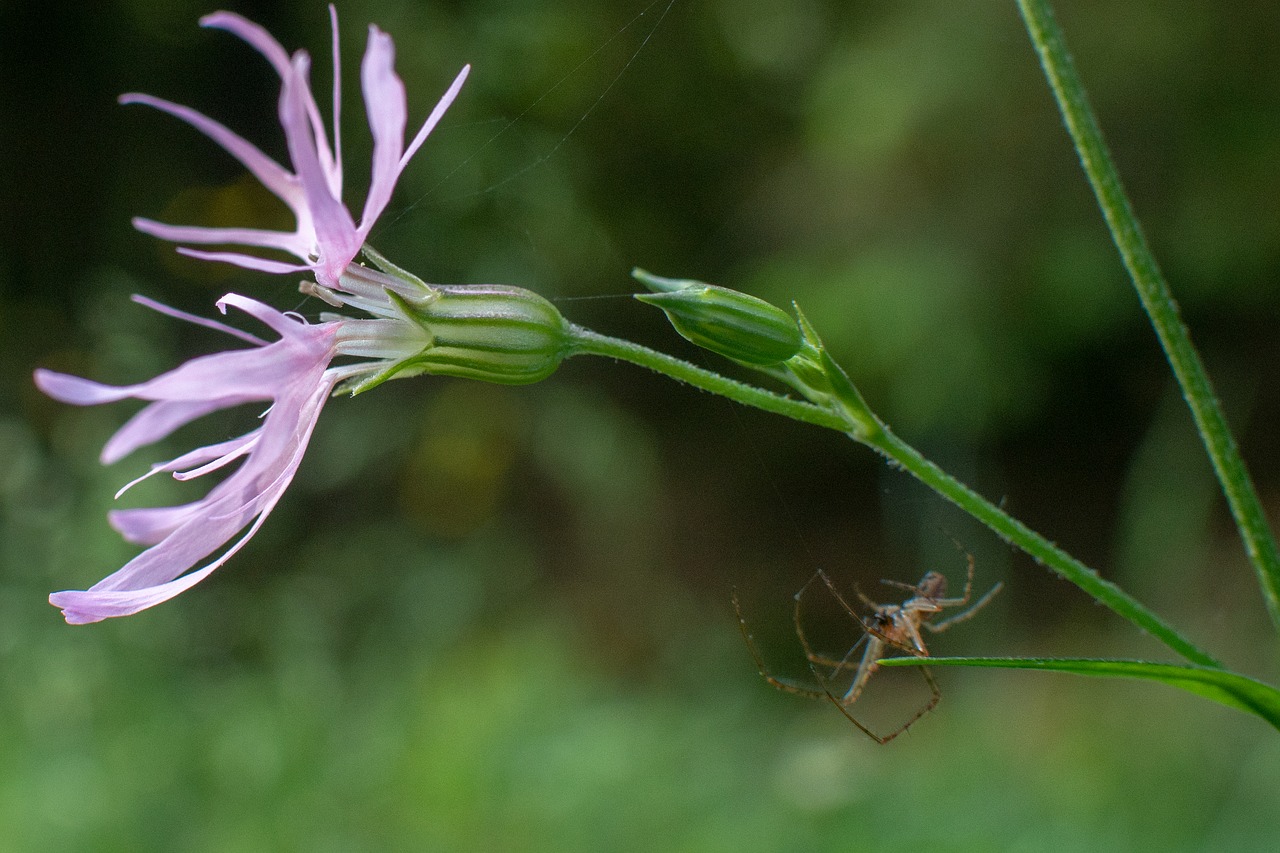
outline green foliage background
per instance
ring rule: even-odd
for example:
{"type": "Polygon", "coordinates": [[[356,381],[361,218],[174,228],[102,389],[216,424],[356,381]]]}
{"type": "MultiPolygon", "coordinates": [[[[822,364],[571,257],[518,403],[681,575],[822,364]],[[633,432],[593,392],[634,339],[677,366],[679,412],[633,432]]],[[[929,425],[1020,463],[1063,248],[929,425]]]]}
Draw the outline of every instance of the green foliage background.
{"type": "MultiPolygon", "coordinates": [[[[841,437],[774,420],[621,365],[585,360],[528,389],[418,378],[329,404],[297,483],[253,543],[212,579],[171,603],[128,620],[70,629],[44,601],[49,590],[90,585],[132,555],[104,522],[111,494],[154,458],[146,452],[104,471],[95,456],[128,407],[78,411],[41,398],[29,380],[38,364],[124,384],[225,343],[129,304],[133,291],[203,314],[228,289],[314,313],[286,281],[186,260],[129,227],[132,214],[182,223],[279,223],[283,214],[218,148],[171,118],[113,103],[119,92],[144,91],[197,107],[281,156],[269,68],[234,38],[194,26],[211,7],[188,2],[0,3],[0,803],[0,849],[153,850],[969,850],[1272,850],[1280,745],[1263,722],[1161,687],[1029,673],[940,670],[941,707],[887,748],[863,738],[830,706],[776,694],[760,681],[734,624],[729,591],[736,586],[771,667],[804,675],[790,623],[790,596],[819,568],[879,596],[878,578],[912,581],[930,567],[963,577],[963,549],[976,554],[980,588],[1006,581],[997,603],[933,647],[950,654],[1163,656],[1160,649],[841,437]]],[[[653,310],[628,299],[630,266],[729,285],[781,303],[796,299],[876,409],[910,442],[1160,610],[1239,671],[1275,680],[1275,639],[1187,416],[1096,211],[1012,3],[774,0],[382,2],[342,4],[349,198],[360,198],[369,149],[354,78],[368,21],[393,34],[413,116],[424,115],[462,63],[476,66],[460,100],[411,166],[373,243],[430,282],[523,284],[551,297],[572,320],[697,358],[653,310]]],[[[1265,500],[1276,503],[1280,132],[1280,12],[1272,3],[1068,3],[1058,10],[1136,206],[1218,384],[1265,500]]],[[[321,3],[232,4],[290,47],[313,51],[317,89],[327,86],[327,19],[321,3]]],[[[858,707],[887,729],[921,691],[908,673],[883,673],[858,707]]],[[[194,425],[170,450],[235,433],[234,423],[194,425]]],[[[151,481],[128,501],[183,501],[181,484],[151,481]]],[[[814,614],[833,649],[857,636],[831,612],[814,614]]]]}

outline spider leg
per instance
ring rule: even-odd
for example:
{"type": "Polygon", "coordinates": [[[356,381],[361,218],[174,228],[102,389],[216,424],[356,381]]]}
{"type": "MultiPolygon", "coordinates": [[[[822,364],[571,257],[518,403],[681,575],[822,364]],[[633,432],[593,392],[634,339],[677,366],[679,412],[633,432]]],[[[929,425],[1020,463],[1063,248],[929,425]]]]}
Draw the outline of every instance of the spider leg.
{"type": "MultiPolygon", "coordinates": [[[[868,639],[865,633],[850,649],[843,658],[837,660],[806,649],[806,656],[810,663],[828,668],[830,672],[830,677],[835,677],[843,671],[854,668],[854,654],[868,639]]],[[[801,633],[802,645],[807,647],[807,642],[801,633]]]]}
{"type": "Polygon", "coordinates": [[[905,732],[916,722],[936,707],[941,697],[941,692],[927,667],[920,668],[930,689],[931,697],[926,704],[919,709],[900,727],[886,735],[877,734],[855,717],[850,710],[853,700],[842,700],[832,692],[829,685],[815,666],[813,670],[815,677],[823,688],[823,692],[828,700],[858,729],[881,745],[886,744],[905,732]]]}
{"type": "MultiPolygon", "coordinates": [[[[821,579],[831,594],[846,612],[856,620],[861,621],[856,611],[843,596],[830,578],[823,570],[819,569],[814,576],[821,579]]],[[[877,606],[867,598],[861,592],[855,589],[860,599],[873,609],[877,606]]],[[[808,583],[797,595],[797,608],[800,597],[808,587],[808,583]]]]}
{"type": "MultiPolygon", "coordinates": [[[[815,652],[807,637],[803,626],[802,609],[803,595],[808,587],[808,582],[795,597],[793,612],[793,619],[795,631],[811,667],[820,665],[830,668],[832,678],[844,670],[852,667],[851,660],[854,653],[867,638],[865,634],[848,650],[842,659],[837,660],[815,652]]],[[[834,594],[830,581],[820,569],[810,580],[821,577],[834,594]]],[[[848,610],[848,604],[839,598],[841,604],[848,610]]]]}
{"type": "MultiPolygon", "coordinates": [[[[869,679],[879,668],[879,661],[884,644],[878,637],[868,634],[864,638],[870,637],[860,662],[852,683],[839,703],[843,707],[851,706],[859,698],[869,679]]],[[[827,686],[826,680],[820,680],[825,690],[827,686]]]]}
{"type": "Polygon", "coordinates": [[[819,698],[823,695],[823,691],[818,691],[795,682],[776,677],[769,672],[757,648],[741,608],[736,588],[732,592],[732,599],[740,630],[749,651],[762,678],[771,686],[781,691],[810,698],[819,698]]]}
{"type": "Polygon", "coordinates": [[[897,732],[887,737],[882,737],[855,718],[842,701],[832,693],[829,687],[815,668],[813,673],[823,687],[823,691],[826,697],[849,721],[870,738],[883,745],[896,736],[897,732]]]}
{"type": "Polygon", "coordinates": [[[871,599],[861,591],[861,589],[855,585],[854,589],[855,593],[864,606],[873,611],[877,611],[880,609],[881,605],[871,599]]]}
{"type": "Polygon", "coordinates": [[[910,639],[910,644],[900,643],[895,645],[906,650],[911,654],[918,657],[927,657],[929,653],[924,643],[918,627],[919,621],[915,619],[903,619],[905,631],[910,639]]]}
{"type": "Polygon", "coordinates": [[[881,579],[880,583],[884,585],[893,587],[916,593],[920,592],[919,586],[891,579],[881,579]]]}
{"type": "Polygon", "coordinates": [[[1003,588],[1003,582],[999,582],[970,607],[937,623],[926,622],[922,623],[927,629],[934,633],[943,631],[957,623],[969,619],[990,602],[995,595],[1003,588]]]}
{"type": "Polygon", "coordinates": [[[931,672],[927,667],[921,666],[919,668],[925,679],[931,692],[931,697],[928,702],[915,712],[915,714],[896,730],[882,738],[877,738],[882,744],[890,741],[906,731],[916,722],[936,707],[941,697],[941,692],[931,672]]]}

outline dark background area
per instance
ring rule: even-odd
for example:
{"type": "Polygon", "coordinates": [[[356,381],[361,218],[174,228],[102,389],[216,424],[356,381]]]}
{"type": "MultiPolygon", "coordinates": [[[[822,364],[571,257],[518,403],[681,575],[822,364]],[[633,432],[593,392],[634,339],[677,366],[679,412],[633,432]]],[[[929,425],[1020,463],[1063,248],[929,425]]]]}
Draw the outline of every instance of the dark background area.
{"type": "MultiPolygon", "coordinates": [[[[782,849],[1269,849],[1276,735],[1255,719],[1164,688],[1035,674],[940,671],[941,707],[888,748],[869,742],[827,704],[779,695],[758,679],[728,603],[735,586],[770,667],[799,679],[806,673],[791,625],[791,596],[819,569],[888,601],[881,578],[910,582],[937,568],[958,584],[973,553],[979,589],[1007,585],[983,615],[935,641],[935,653],[1167,657],[1164,650],[846,438],[748,410],[621,364],[579,358],[539,385],[510,389],[425,376],[329,403],[295,484],[250,546],[192,592],[139,616],[80,629],[64,626],[47,592],[91,585],[133,554],[105,524],[112,493],[154,461],[239,430],[216,418],[104,471],[96,453],[130,408],[74,409],[41,397],[29,377],[41,365],[124,385],[226,343],[129,303],[135,292],[202,315],[229,289],[314,316],[288,280],[185,259],[128,224],[134,214],[178,223],[288,226],[287,214],[218,147],[175,119],[114,99],[137,90],[193,106],[283,158],[270,67],[235,37],[195,26],[212,7],[184,2],[0,3],[0,711],[0,845],[21,849],[777,850],[782,849]]],[[[879,414],[929,456],[1149,604],[1237,670],[1273,680],[1275,636],[1188,416],[1091,197],[1012,3],[775,0],[382,2],[341,5],[348,206],[362,201],[370,147],[356,75],[370,21],[393,35],[413,126],[467,61],[475,68],[458,101],[410,166],[371,243],[428,282],[521,284],[550,297],[571,320],[734,372],[676,338],[658,312],[631,299],[630,267],[724,284],[804,311],[879,414]]],[[[1062,23],[1138,212],[1213,376],[1266,505],[1277,505],[1280,215],[1280,11],[1271,3],[1062,3],[1062,23]]],[[[310,49],[318,101],[327,103],[329,24],[322,3],[231,4],[291,49],[310,49]]],[[[858,710],[888,730],[922,698],[918,674],[878,674],[858,710]]],[[[123,499],[137,504],[185,500],[183,484],[154,481],[123,499]]],[[[858,638],[852,625],[817,615],[832,647],[858,638]]]]}

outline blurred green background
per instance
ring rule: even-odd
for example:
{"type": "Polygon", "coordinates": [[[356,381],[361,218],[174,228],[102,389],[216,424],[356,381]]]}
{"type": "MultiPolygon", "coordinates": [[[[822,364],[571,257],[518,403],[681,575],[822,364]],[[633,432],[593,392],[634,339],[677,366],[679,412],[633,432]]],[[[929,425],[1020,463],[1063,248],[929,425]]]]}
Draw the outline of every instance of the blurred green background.
{"type": "MultiPolygon", "coordinates": [[[[221,418],[104,471],[95,455],[131,408],[73,409],[40,397],[29,377],[41,365],[126,384],[226,342],[128,303],[134,291],[201,314],[229,289],[314,314],[286,281],[187,260],[128,226],[132,214],[185,223],[279,224],[283,215],[216,145],[163,114],[114,104],[118,93],[140,90],[197,107],[282,157],[270,69],[232,36],[195,27],[205,2],[0,3],[0,850],[442,850],[446,851],[1273,850],[1280,741],[1261,721],[1162,687],[1027,673],[941,671],[942,705],[887,748],[867,740],[828,705],[779,694],[760,681],[733,619],[735,585],[767,661],[781,676],[805,674],[790,622],[791,595],[819,568],[876,596],[935,567],[959,582],[971,551],[981,590],[1002,579],[1007,589],[980,617],[935,641],[934,653],[1166,656],[1163,650],[842,437],[752,412],[624,365],[579,359],[539,386],[506,389],[426,377],[329,404],[296,483],[254,542],[213,578],[168,604],[126,620],[70,629],[44,600],[49,590],[87,587],[134,554],[104,522],[113,491],[156,459],[237,429],[221,418]]],[[[369,148],[355,75],[369,21],[393,34],[413,116],[423,116],[465,61],[476,67],[460,99],[414,161],[372,242],[431,282],[524,284],[548,296],[573,320],[716,365],[674,336],[656,311],[629,300],[631,266],[730,285],[781,303],[797,300],[879,413],[931,457],[1142,598],[1239,671],[1275,679],[1275,637],[1193,431],[1086,187],[1011,2],[764,0],[344,2],[341,6],[349,199],[361,199],[369,148]]],[[[1278,282],[1280,263],[1280,6],[1126,1],[1061,4],[1060,15],[1133,198],[1213,374],[1266,502],[1280,502],[1278,282]]],[[[329,85],[327,16],[321,3],[229,4],[314,56],[317,90],[329,85]]],[[[921,700],[922,684],[906,673],[878,676],[858,711],[885,730],[921,700]]],[[[150,482],[131,502],[182,501],[179,483],[150,482]]],[[[833,649],[857,635],[833,618],[820,627],[833,649]]]]}

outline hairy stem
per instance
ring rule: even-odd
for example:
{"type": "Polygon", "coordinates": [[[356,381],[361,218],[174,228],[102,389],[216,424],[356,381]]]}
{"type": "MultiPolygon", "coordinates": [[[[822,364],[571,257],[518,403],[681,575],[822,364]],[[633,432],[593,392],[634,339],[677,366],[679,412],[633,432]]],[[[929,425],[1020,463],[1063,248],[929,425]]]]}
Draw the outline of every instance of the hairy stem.
{"type": "Polygon", "coordinates": [[[849,427],[844,419],[825,408],[737,381],[652,349],[621,339],[610,337],[576,325],[571,327],[572,342],[569,355],[592,354],[630,362],[710,392],[759,409],[818,426],[844,431],[849,427]]]}
{"type": "Polygon", "coordinates": [[[1085,172],[1143,306],[1150,319],[1185,398],[1227,500],[1275,625],[1280,629],[1280,555],[1253,484],[1246,469],[1203,364],[1180,317],[1178,307],[1148,245],[1129,202],[1048,0],[1018,0],[1020,11],[1085,172]]]}
{"type": "MultiPolygon", "coordinates": [[[[1127,620],[1141,628],[1191,662],[1210,667],[1220,667],[1219,663],[1180,634],[1131,596],[940,469],[899,438],[873,416],[848,380],[834,382],[832,406],[828,407],[802,401],[736,381],[643,346],[597,333],[579,326],[571,326],[571,355],[592,354],[627,361],[744,404],[844,433],[880,453],[1042,563],[1127,620]]],[[[837,371],[836,379],[844,375],[832,361],[827,374],[837,371]]]]}
{"type": "Polygon", "coordinates": [[[1076,586],[1118,615],[1144,630],[1189,661],[1206,667],[1221,668],[1220,663],[1188,640],[1136,599],[1060,548],[949,475],[885,427],[884,429],[861,440],[907,471],[923,483],[952,502],[1037,561],[1076,586]]]}

